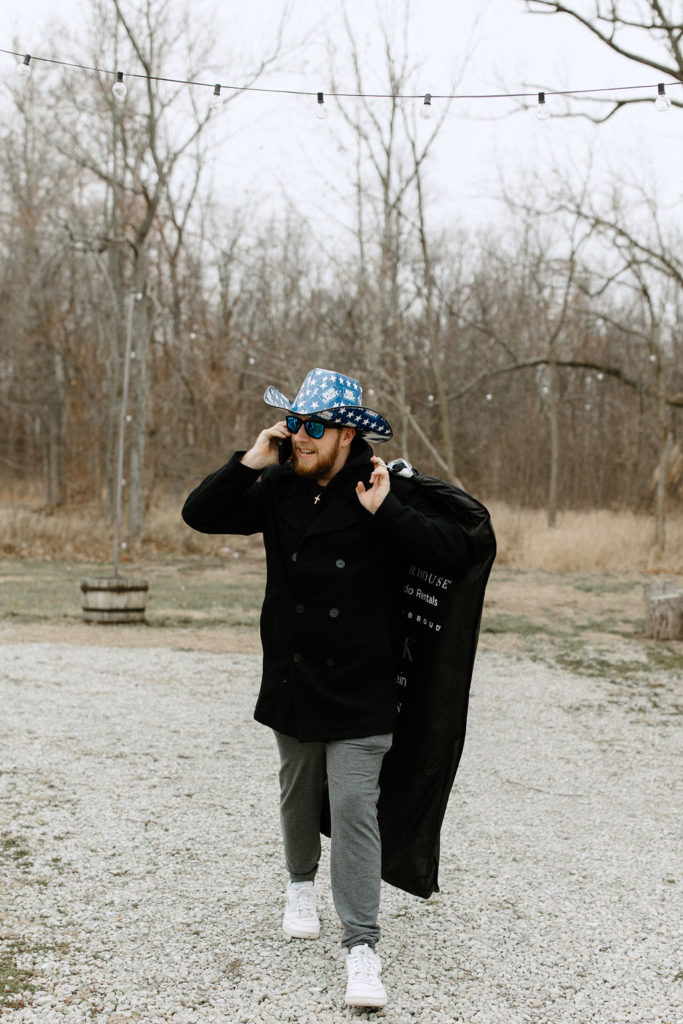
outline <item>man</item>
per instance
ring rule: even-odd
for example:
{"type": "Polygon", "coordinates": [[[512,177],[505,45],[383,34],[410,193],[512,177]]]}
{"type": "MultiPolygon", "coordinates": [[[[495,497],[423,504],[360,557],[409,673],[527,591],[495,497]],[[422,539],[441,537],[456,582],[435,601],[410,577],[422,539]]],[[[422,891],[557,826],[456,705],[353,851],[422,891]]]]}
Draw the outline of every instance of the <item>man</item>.
{"type": "Polygon", "coordinates": [[[336,372],[315,368],[306,377],[293,403],[274,387],[266,390],[265,403],[287,414],[262,432],[248,451],[239,451],[188,496],[182,516],[192,528],[208,533],[263,533],[267,560],[267,583],[261,619],[263,675],[254,718],[274,730],[280,757],[280,811],[286,863],[289,875],[282,926],[288,938],[316,939],[320,932],[314,885],[320,854],[320,826],[326,779],[331,821],[330,875],[334,903],[343,927],[341,942],[347,951],[346,1004],[381,1008],[387,1001],[378,955],[381,848],[377,816],[380,768],[391,743],[396,716],[395,683],[401,633],[400,592],[407,548],[456,572],[469,561],[467,536],[449,527],[416,497],[410,481],[392,476],[366,442],[390,440],[392,429],[382,415],[363,406],[360,382],[336,372]],[[281,464],[281,446],[291,443],[291,461],[281,464]]]}

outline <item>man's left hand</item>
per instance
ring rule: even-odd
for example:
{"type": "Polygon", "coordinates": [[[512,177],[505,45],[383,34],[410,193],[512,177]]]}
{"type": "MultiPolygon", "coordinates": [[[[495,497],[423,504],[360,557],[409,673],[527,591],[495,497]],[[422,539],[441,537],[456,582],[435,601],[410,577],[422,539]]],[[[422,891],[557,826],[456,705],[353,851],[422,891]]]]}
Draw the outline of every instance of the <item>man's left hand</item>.
{"type": "Polygon", "coordinates": [[[374,515],[377,510],[390,490],[390,481],[389,472],[384,462],[374,455],[371,459],[375,467],[369,479],[370,486],[366,489],[364,483],[359,481],[356,488],[356,493],[360,502],[367,511],[374,515]]]}

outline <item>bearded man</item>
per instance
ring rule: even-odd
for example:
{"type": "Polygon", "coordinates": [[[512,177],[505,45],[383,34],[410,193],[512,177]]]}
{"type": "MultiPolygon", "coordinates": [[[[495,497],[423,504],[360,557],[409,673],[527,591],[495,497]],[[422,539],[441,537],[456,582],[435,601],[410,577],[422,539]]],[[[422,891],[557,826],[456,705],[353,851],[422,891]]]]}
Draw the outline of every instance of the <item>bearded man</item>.
{"type": "Polygon", "coordinates": [[[187,498],[182,515],[188,525],[204,533],[263,534],[267,560],[267,582],[261,618],[263,673],[254,718],[273,730],[280,757],[280,814],[288,878],[282,926],[287,938],[316,939],[320,933],[315,884],[321,850],[320,829],[322,804],[329,797],[331,824],[330,871],[333,900],[342,925],[341,943],[347,952],[346,1004],[381,1008],[387,1001],[378,955],[381,851],[377,814],[380,768],[391,743],[396,716],[395,686],[401,634],[400,593],[406,550],[455,574],[472,559],[466,534],[445,524],[417,499],[410,481],[391,475],[367,443],[389,441],[393,431],[384,417],[363,405],[360,382],[339,372],[316,368],[308,373],[293,403],[274,387],[266,389],[265,402],[286,415],[260,433],[249,451],[237,451],[225,466],[205,479],[187,498]],[[281,463],[282,445],[291,445],[291,460],[281,463]]]}

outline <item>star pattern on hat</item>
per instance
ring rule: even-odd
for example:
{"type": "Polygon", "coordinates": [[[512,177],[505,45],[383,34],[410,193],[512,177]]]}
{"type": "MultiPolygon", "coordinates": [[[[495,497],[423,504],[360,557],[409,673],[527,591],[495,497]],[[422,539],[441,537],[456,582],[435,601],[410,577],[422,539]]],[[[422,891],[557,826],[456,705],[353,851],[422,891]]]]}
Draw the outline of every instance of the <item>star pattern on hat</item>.
{"type": "Polygon", "coordinates": [[[306,377],[293,403],[274,387],[267,388],[264,398],[268,405],[301,415],[314,415],[331,423],[353,426],[370,441],[388,441],[393,435],[390,425],[379,413],[362,406],[362,389],[358,380],[333,371],[315,368],[306,377]]]}

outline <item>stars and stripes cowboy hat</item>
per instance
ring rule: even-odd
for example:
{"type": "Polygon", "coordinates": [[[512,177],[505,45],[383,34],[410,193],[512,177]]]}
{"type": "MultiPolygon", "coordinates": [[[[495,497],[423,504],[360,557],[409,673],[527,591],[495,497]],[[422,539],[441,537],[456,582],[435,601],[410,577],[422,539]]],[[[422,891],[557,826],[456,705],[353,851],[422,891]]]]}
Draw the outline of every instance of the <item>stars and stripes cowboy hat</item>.
{"type": "Polygon", "coordinates": [[[368,441],[383,442],[392,439],[393,431],[387,420],[377,412],[361,405],[362,389],[359,381],[338,372],[315,367],[308,373],[293,402],[274,386],[267,388],[263,399],[267,405],[296,415],[309,416],[331,424],[352,427],[368,441]]]}

